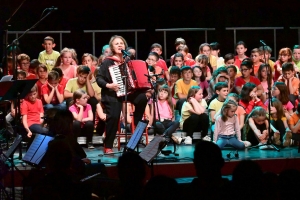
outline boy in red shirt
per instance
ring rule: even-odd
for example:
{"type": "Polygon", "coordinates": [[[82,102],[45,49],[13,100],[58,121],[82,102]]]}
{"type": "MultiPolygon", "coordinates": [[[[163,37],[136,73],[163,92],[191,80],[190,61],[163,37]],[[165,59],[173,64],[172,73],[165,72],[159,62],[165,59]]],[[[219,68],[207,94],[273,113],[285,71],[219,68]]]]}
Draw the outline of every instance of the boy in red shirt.
{"type": "Polygon", "coordinates": [[[59,83],[59,74],[55,71],[51,71],[48,75],[48,84],[43,85],[41,88],[42,97],[42,101],[44,106],[44,110],[47,110],[53,108],[62,109],[60,110],[66,109],[66,104],[62,101],[64,101],[63,92],[64,94],[64,88],[59,83]]]}
{"type": "Polygon", "coordinates": [[[44,134],[48,133],[48,129],[43,127],[41,124],[43,123],[44,112],[42,102],[41,100],[37,98],[37,86],[35,85],[27,95],[23,101],[20,108],[21,108],[22,122],[25,129],[27,133],[27,137],[31,138],[33,133],[44,133],[44,134]]]}

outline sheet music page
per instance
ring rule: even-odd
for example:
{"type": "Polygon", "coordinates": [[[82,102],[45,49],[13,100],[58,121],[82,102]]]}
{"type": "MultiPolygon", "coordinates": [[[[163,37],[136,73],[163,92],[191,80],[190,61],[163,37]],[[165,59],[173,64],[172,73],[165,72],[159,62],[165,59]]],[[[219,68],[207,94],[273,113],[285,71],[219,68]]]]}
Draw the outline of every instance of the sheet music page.
{"type": "Polygon", "coordinates": [[[144,149],[139,155],[141,158],[147,162],[150,162],[159,152],[159,143],[165,139],[161,136],[156,135],[153,139],[144,149]]]}
{"type": "Polygon", "coordinates": [[[6,75],[2,77],[0,81],[1,82],[11,81],[13,77],[13,75],[6,75]]]}

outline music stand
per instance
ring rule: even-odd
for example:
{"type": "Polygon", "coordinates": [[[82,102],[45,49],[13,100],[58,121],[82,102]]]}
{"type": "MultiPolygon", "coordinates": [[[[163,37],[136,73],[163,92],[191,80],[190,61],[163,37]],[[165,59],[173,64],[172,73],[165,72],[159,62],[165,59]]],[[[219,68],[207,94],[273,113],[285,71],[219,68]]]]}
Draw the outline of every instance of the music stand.
{"type": "Polygon", "coordinates": [[[144,131],[147,126],[149,121],[145,120],[146,121],[139,121],[139,122],[136,127],[134,132],[129,141],[124,149],[124,153],[126,151],[134,151],[134,150],[137,146],[141,138],[143,133],[144,133],[144,131]]]}
{"type": "Polygon", "coordinates": [[[31,164],[29,165],[37,166],[39,165],[46,152],[48,148],[48,143],[54,139],[53,137],[45,135],[37,134],[36,135],[31,145],[27,151],[23,159],[21,159],[25,162],[31,164]]]}
{"type": "MultiPolygon", "coordinates": [[[[16,130],[17,134],[18,135],[20,123],[20,99],[22,99],[30,92],[32,87],[34,86],[38,79],[34,79],[30,80],[17,80],[9,82],[0,82],[0,88],[7,87],[8,89],[4,95],[0,100],[17,100],[15,106],[16,113],[15,116],[17,131],[16,130]]],[[[21,161],[22,157],[22,148],[20,144],[19,146],[19,158],[21,161]]]]}

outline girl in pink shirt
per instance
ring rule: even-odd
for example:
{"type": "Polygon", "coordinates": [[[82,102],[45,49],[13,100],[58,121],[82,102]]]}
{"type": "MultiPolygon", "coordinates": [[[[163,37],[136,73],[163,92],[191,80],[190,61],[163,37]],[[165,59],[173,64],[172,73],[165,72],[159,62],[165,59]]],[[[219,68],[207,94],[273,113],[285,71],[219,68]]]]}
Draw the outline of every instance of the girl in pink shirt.
{"type": "Polygon", "coordinates": [[[179,122],[178,121],[174,121],[175,118],[174,113],[174,106],[172,100],[172,96],[171,91],[168,85],[165,84],[160,87],[158,91],[157,108],[155,108],[156,112],[156,122],[155,126],[160,130],[156,130],[165,137],[167,142],[172,138],[176,143],[180,143],[182,141],[171,135],[176,131],[176,130],[179,126],[179,122]]]}
{"type": "Polygon", "coordinates": [[[92,109],[90,104],[87,104],[88,96],[84,90],[78,89],[73,94],[73,99],[72,106],[69,107],[69,110],[72,112],[74,120],[73,123],[73,133],[77,141],[77,137],[81,135],[85,135],[87,138],[87,145],[89,149],[93,149],[92,138],[94,129],[93,114],[92,109]]]}
{"type": "Polygon", "coordinates": [[[229,145],[237,149],[242,149],[246,148],[244,143],[241,139],[241,132],[240,130],[238,117],[235,115],[236,109],[237,111],[238,106],[235,101],[231,100],[226,100],[223,105],[221,111],[220,115],[216,118],[215,123],[215,128],[213,141],[222,149],[226,146],[224,145],[229,145]]]}
{"type": "Polygon", "coordinates": [[[266,98],[268,98],[268,77],[270,77],[271,83],[270,87],[271,86],[272,86],[274,82],[273,80],[271,67],[267,64],[261,64],[258,70],[258,78],[261,82],[261,84],[264,90],[265,96],[266,94],[266,98]],[[267,70],[269,69],[269,74],[267,70]]]}
{"type": "Polygon", "coordinates": [[[60,58],[61,60],[61,65],[58,67],[61,68],[64,75],[64,77],[68,79],[75,78],[77,74],[77,67],[76,65],[72,65],[73,59],[72,55],[72,51],[69,49],[68,48],[64,48],[61,52],[60,58]]]}

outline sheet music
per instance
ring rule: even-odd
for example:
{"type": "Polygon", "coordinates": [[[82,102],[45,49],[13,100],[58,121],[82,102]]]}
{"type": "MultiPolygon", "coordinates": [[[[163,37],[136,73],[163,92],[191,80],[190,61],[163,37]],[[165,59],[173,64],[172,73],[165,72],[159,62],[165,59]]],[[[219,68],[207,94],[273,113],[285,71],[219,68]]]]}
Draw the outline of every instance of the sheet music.
{"type": "Polygon", "coordinates": [[[11,81],[13,77],[13,75],[6,75],[1,78],[0,82],[4,82],[11,81]]]}
{"type": "Polygon", "coordinates": [[[48,147],[48,143],[52,140],[53,140],[53,137],[48,136],[44,135],[36,134],[36,136],[34,140],[23,158],[23,160],[34,164],[39,164],[44,155],[45,154],[48,147]]]}
{"type": "Polygon", "coordinates": [[[144,123],[146,122],[139,121],[138,125],[136,126],[135,130],[126,147],[129,149],[134,150],[138,143],[148,123],[149,122],[144,123]]]}
{"type": "Polygon", "coordinates": [[[158,135],[154,137],[151,141],[144,149],[139,155],[141,158],[147,162],[150,162],[159,152],[159,146],[160,142],[164,141],[164,138],[162,136],[158,136],[158,135]]]}

